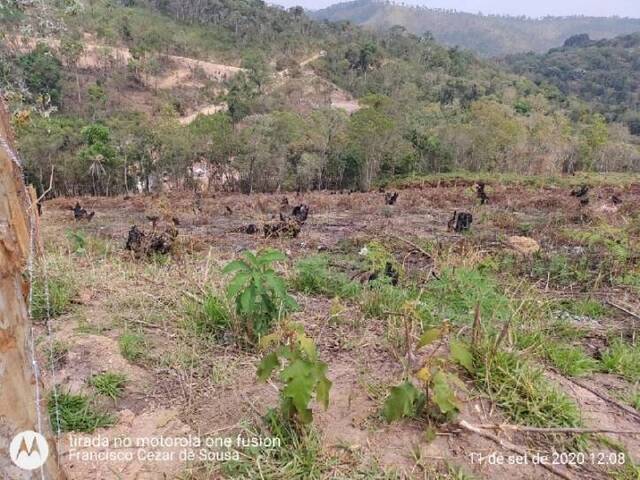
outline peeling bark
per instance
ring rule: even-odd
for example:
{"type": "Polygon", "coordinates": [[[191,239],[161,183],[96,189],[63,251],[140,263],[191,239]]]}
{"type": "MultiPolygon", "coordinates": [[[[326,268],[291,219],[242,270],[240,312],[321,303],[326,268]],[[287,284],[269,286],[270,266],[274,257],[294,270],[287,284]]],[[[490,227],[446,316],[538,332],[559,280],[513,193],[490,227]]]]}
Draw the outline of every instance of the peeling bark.
{"type": "MultiPolygon", "coordinates": [[[[24,273],[29,253],[29,224],[27,210],[27,193],[20,169],[0,144],[0,472],[8,479],[21,479],[42,478],[39,468],[31,472],[20,469],[12,463],[9,454],[9,444],[16,434],[25,430],[38,430],[35,396],[35,380],[30,359],[29,337],[31,324],[27,311],[27,293],[29,287],[24,273]]],[[[50,451],[49,457],[43,468],[45,478],[53,480],[64,479],[64,474],[59,470],[54,439],[51,434],[45,402],[41,405],[43,433],[47,439],[50,451]]],[[[13,140],[6,111],[0,100],[0,138],[11,147],[13,140]]]]}

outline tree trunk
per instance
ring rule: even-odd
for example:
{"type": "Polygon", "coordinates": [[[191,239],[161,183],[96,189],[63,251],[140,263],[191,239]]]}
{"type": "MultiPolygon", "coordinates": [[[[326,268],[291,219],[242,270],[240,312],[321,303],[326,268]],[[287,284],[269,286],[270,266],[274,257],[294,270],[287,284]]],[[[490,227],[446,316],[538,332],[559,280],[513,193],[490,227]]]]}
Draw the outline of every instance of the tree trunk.
{"type": "Polygon", "coordinates": [[[14,436],[25,430],[39,431],[36,401],[36,381],[31,363],[30,336],[31,323],[27,311],[27,299],[28,285],[23,274],[29,254],[29,222],[27,212],[27,194],[21,170],[13,160],[9,122],[4,107],[0,101],[0,470],[7,479],[40,479],[57,480],[66,478],[58,467],[55,443],[50,430],[46,406],[42,404],[41,432],[47,440],[49,448],[49,457],[43,467],[44,478],[39,469],[30,471],[20,469],[10,460],[9,445],[14,436]]]}

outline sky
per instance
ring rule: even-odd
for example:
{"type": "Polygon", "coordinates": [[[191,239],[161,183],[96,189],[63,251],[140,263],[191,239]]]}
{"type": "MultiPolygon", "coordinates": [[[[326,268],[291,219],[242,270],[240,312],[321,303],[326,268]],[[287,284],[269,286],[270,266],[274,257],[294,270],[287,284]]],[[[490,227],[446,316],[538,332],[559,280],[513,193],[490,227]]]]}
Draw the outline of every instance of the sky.
{"type": "MultiPolygon", "coordinates": [[[[436,8],[445,8],[474,13],[520,15],[535,17],[550,15],[558,16],[573,15],[602,16],[623,16],[640,18],[640,0],[404,0],[409,4],[418,4],[436,8]]],[[[308,9],[319,9],[344,0],[266,0],[270,3],[282,5],[287,7],[300,5],[308,9]]]]}

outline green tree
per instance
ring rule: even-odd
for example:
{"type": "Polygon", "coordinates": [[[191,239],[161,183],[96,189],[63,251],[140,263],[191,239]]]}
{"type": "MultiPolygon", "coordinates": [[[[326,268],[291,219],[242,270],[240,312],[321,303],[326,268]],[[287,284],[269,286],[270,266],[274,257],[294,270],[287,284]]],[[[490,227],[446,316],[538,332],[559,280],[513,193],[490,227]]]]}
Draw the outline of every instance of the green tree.
{"type": "Polygon", "coordinates": [[[36,96],[42,108],[46,107],[49,101],[54,105],[58,106],[60,103],[61,89],[60,83],[61,77],[61,63],[54,55],[48,46],[42,43],[37,43],[35,49],[19,58],[19,64],[23,71],[25,82],[31,93],[36,96]]]}
{"type": "Polygon", "coordinates": [[[589,170],[593,169],[596,160],[603,147],[607,144],[609,137],[608,129],[606,120],[602,114],[594,114],[588,119],[588,123],[582,131],[580,147],[580,153],[582,161],[582,167],[589,170]]]}

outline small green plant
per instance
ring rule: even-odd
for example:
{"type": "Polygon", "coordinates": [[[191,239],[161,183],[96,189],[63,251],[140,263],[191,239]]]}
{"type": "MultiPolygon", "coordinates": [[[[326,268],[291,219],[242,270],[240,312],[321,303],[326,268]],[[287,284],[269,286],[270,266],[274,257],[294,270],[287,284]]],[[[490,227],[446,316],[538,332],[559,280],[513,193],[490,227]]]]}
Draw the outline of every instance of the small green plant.
{"type": "Polygon", "coordinates": [[[225,300],[212,291],[208,291],[201,297],[187,303],[187,318],[185,326],[198,336],[211,336],[215,338],[221,337],[232,325],[232,316],[225,300]]]}
{"type": "Polygon", "coordinates": [[[605,306],[600,302],[594,299],[586,298],[588,299],[574,300],[565,300],[559,303],[563,309],[571,314],[593,318],[599,318],[606,314],[607,310],[605,306]]]}
{"type": "Polygon", "coordinates": [[[39,320],[47,318],[47,313],[53,318],[62,315],[68,311],[72,300],[76,292],[71,277],[65,274],[55,275],[49,276],[48,283],[48,306],[49,312],[47,312],[47,296],[46,294],[44,280],[38,277],[34,280],[33,287],[33,293],[32,314],[34,319],[39,320]]]}
{"type": "Polygon", "coordinates": [[[603,354],[601,360],[602,367],[605,372],[617,374],[632,382],[640,381],[640,346],[626,343],[619,339],[616,339],[603,354]]]}
{"type": "Polygon", "coordinates": [[[444,269],[439,278],[430,283],[421,298],[430,317],[434,319],[447,318],[458,324],[469,324],[472,319],[471,313],[479,304],[481,316],[486,326],[498,322],[502,323],[510,318],[512,311],[509,298],[502,291],[494,278],[483,270],[461,267],[444,269]]]}
{"type": "Polygon", "coordinates": [[[401,310],[406,302],[414,298],[416,294],[410,290],[393,286],[388,284],[382,284],[374,288],[368,289],[363,292],[362,299],[362,310],[366,317],[381,318],[386,318],[390,312],[396,312],[401,310]]]}
{"type": "Polygon", "coordinates": [[[247,427],[247,435],[254,438],[270,438],[274,440],[273,446],[265,446],[245,449],[239,460],[233,460],[222,462],[222,470],[226,478],[251,479],[255,478],[276,479],[314,479],[325,478],[331,474],[324,471],[333,469],[332,463],[324,461],[321,437],[312,426],[301,430],[294,424],[282,417],[281,412],[272,409],[267,412],[260,425],[251,426],[247,427]]]}
{"type": "Polygon", "coordinates": [[[86,253],[87,247],[87,239],[86,235],[83,231],[79,230],[66,230],[65,234],[67,238],[71,245],[71,251],[77,254],[82,254],[86,253]]]}
{"type": "Polygon", "coordinates": [[[315,255],[297,262],[295,275],[291,282],[293,288],[306,294],[318,294],[331,297],[348,298],[354,298],[361,290],[361,286],[357,283],[351,280],[343,273],[332,270],[329,265],[330,261],[328,255],[315,255]]]}
{"type": "MultiPolygon", "coordinates": [[[[69,350],[69,346],[67,343],[57,340],[55,340],[52,345],[51,350],[46,352],[45,355],[47,356],[50,368],[60,368],[66,361],[69,350]]],[[[49,347],[45,347],[47,351],[49,347]]]]}
{"type": "Polygon", "coordinates": [[[280,409],[284,418],[299,424],[307,424],[311,422],[313,417],[309,404],[314,394],[317,401],[326,409],[329,402],[329,394],[332,384],[326,375],[328,369],[327,364],[319,360],[314,342],[304,334],[302,327],[291,324],[285,324],[279,332],[263,337],[261,343],[264,348],[269,348],[270,352],[264,356],[257,370],[257,376],[261,381],[265,381],[277,371],[284,386],[280,389],[280,409]]]}
{"type": "Polygon", "coordinates": [[[546,348],[546,352],[547,356],[553,365],[563,374],[574,377],[584,376],[593,372],[598,369],[598,362],[594,359],[586,354],[581,347],[569,345],[564,345],[556,343],[549,343],[546,348]]]}
{"type": "Polygon", "coordinates": [[[392,254],[383,244],[378,241],[371,241],[364,246],[361,250],[360,253],[366,261],[369,267],[378,277],[375,283],[389,283],[392,281],[385,272],[390,270],[397,273],[400,278],[403,274],[402,267],[392,254]]]}
{"type": "Polygon", "coordinates": [[[119,346],[122,356],[126,359],[133,362],[142,358],[145,350],[145,341],[142,335],[129,332],[124,332],[119,339],[119,346]]]}
{"type": "Polygon", "coordinates": [[[592,275],[588,258],[585,254],[579,257],[570,257],[567,255],[557,253],[549,255],[538,255],[534,257],[534,262],[531,271],[532,275],[554,284],[563,285],[567,285],[573,283],[583,284],[588,283],[592,275]]]}
{"type": "Polygon", "coordinates": [[[112,372],[106,372],[92,376],[87,383],[92,386],[101,394],[112,398],[114,401],[122,395],[126,381],[126,377],[124,374],[112,372]]]}
{"type": "Polygon", "coordinates": [[[452,367],[456,364],[462,366],[471,373],[474,368],[472,355],[465,343],[453,338],[449,338],[450,328],[449,324],[445,323],[441,327],[429,329],[423,333],[418,344],[418,349],[430,345],[437,341],[438,343],[428,356],[424,364],[415,376],[421,388],[416,387],[411,379],[407,379],[401,384],[392,388],[383,408],[383,416],[389,422],[397,420],[403,417],[418,415],[423,413],[433,420],[440,421],[450,420],[459,412],[460,402],[456,395],[455,386],[464,389],[464,385],[452,367]],[[448,355],[436,356],[437,352],[448,344],[448,355]]]}
{"type": "Polygon", "coordinates": [[[99,410],[91,400],[87,396],[79,394],[73,394],[66,392],[58,392],[57,402],[53,392],[49,395],[48,402],[48,411],[52,427],[54,431],[58,431],[58,419],[60,431],[75,431],[91,433],[97,428],[108,427],[114,425],[116,420],[114,416],[99,410]]]}
{"type": "Polygon", "coordinates": [[[268,332],[274,320],[281,318],[289,312],[296,310],[298,306],[294,298],[287,293],[285,282],[272,267],[274,263],[286,260],[286,256],[280,252],[273,250],[266,250],[257,254],[247,251],[243,252],[242,258],[232,261],[224,267],[223,273],[236,273],[227,286],[227,292],[230,298],[234,299],[236,308],[236,314],[245,321],[244,325],[250,339],[258,338],[268,332]]]}

